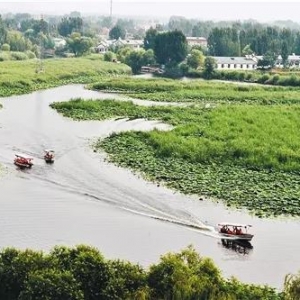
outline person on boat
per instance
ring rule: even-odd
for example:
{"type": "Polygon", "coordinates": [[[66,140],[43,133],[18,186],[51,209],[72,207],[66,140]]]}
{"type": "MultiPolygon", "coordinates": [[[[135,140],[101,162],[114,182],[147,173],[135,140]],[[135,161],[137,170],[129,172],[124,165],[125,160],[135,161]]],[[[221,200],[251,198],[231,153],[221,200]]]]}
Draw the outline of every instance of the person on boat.
{"type": "Polygon", "coordinates": [[[53,157],[53,153],[49,151],[46,151],[45,158],[48,159],[52,159],[53,157]]]}
{"type": "Polygon", "coordinates": [[[241,228],[237,228],[236,231],[237,236],[238,235],[242,234],[242,229],[241,228]]]}
{"type": "Polygon", "coordinates": [[[219,231],[222,233],[227,233],[227,231],[226,226],[222,226],[221,230],[219,231]]]}

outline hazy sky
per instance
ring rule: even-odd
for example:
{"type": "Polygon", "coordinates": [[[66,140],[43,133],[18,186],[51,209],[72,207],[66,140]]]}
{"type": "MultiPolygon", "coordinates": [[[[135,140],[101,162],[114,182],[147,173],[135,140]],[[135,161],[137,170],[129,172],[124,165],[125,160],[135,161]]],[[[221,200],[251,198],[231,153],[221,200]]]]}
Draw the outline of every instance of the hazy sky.
{"type": "MultiPolygon", "coordinates": [[[[117,16],[127,15],[138,16],[169,17],[172,15],[184,16],[188,18],[196,18],[204,20],[234,20],[255,19],[259,21],[286,20],[292,20],[300,23],[300,0],[296,1],[271,1],[263,0],[263,2],[255,1],[217,1],[189,0],[185,1],[181,0],[151,0],[113,0],[113,14],[117,16]]],[[[16,0],[4,1],[0,0],[0,14],[11,12],[27,12],[33,14],[56,14],[60,15],[74,11],[78,11],[84,14],[94,14],[109,15],[110,9],[110,0],[80,0],[74,1],[70,0],[34,1],[14,1],[16,0]]]]}

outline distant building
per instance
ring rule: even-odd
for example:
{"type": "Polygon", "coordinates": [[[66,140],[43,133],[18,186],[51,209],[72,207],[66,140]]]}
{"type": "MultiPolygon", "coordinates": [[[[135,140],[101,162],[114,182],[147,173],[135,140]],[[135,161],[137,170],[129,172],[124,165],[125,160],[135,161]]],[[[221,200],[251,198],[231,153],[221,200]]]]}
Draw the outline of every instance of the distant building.
{"type": "MultiPolygon", "coordinates": [[[[288,56],[288,60],[287,64],[289,68],[299,68],[300,66],[300,56],[293,53],[293,54],[288,56]]],[[[278,68],[283,68],[283,64],[281,55],[279,55],[275,63],[275,67],[278,68]]],[[[256,59],[259,60],[263,59],[263,56],[256,56],[256,59]]]]}
{"type": "Polygon", "coordinates": [[[142,40],[137,40],[129,39],[123,40],[120,38],[117,40],[112,40],[111,42],[111,46],[114,47],[126,47],[126,46],[133,49],[139,49],[143,47],[144,41],[142,40]]]}
{"type": "Polygon", "coordinates": [[[234,70],[255,70],[257,67],[257,60],[255,57],[251,56],[248,56],[244,57],[212,57],[216,60],[217,69],[234,70]]]}
{"type": "Polygon", "coordinates": [[[207,39],[203,37],[186,37],[188,45],[192,47],[193,46],[199,46],[207,48],[207,39]]]}
{"type": "Polygon", "coordinates": [[[129,39],[123,40],[120,38],[116,40],[104,40],[99,43],[95,48],[95,51],[98,53],[103,53],[107,52],[110,48],[124,47],[128,47],[132,49],[136,49],[137,50],[142,48],[144,43],[143,40],[137,40],[129,39]]]}
{"type": "Polygon", "coordinates": [[[66,46],[66,40],[62,38],[53,38],[54,46],[55,44],[55,49],[60,48],[62,48],[66,46]]]}
{"type": "Polygon", "coordinates": [[[95,47],[95,51],[98,53],[106,53],[109,49],[110,44],[106,41],[104,41],[106,40],[102,41],[95,47]]]}

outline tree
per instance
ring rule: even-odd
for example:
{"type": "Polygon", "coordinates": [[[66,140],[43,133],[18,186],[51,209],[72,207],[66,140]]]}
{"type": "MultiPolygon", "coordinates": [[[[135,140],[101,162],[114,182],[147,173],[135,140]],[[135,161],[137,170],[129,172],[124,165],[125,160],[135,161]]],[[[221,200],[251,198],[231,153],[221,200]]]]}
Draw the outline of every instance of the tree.
{"type": "Polygon", "coordinates": [[[66,247],[55,247],[50,256],[55,260],[60,268],[66,271],[70,271],[76,280],[80,285],[80,287],[84,294],[84,299],[95,300],[100,300],[109,299],[106,294],[105,290],[108,282],[111,277],[112,271],[102,255],[97,249],[79,244],[76,248],[70,249],[66,247]]]}
{"type": "Polygon", "coordinates": [[[143,58],[143,64],[146,65],[154,65],[156,63],[155,58],[154,51],[151,49],[149,49],[144,53],[143,58]]]}
{"type": "Polygon", "coordinates": [[[115,53],[111,51],[107,51],[106,53],[105,51],[104,57],[104,61],[107,61],[112,62],[115,58],[116,60],[116,56],[115,53]]]}
{"type": "Polygon", "coordinates": [[[1,15],[0,16],[0,44],[6,43],[5,42],[7,34],[7,29],[4,22],[3,21],[1,15]]]}
{"type": "Polygon", "coordinates": [[[155,41],[154,51],[157,62],[161,64],[177,64],[181,62],[186,58],[187,52],[187,41],[185,35],[180,31],[176,30],[172,31],[160,33],[156,36],[155,41]]]}
{"type": "Polygon", "coordinates": [[[125,63],[126,63],[125,60],[127,55],[129,55],[132,50],[130,47],[126,46],[121,48],[117,51],[117,57],[120,62],[125,63]]]}
{"type": "Polygon", "coordinates": [[[81,56],[85,54],[90,51],[91,46],[92,48],[93,43],[91,38],[83,37],[82,37],[80,33],[76,32],[75,32],[73,33],[72,33],[71,37],[67,39],[67,44],[69,48],[75,55],[76,56],[81,56]]]}
{"type": "Polygon", "coordinates": [[[71,272],[67,271],[62,272],[56,269],[54,270],[48,270],[35,272],[30,274],[24,284],[24,288],[17,299],[22,300],[35,299],[44,300],[60,299],[69,300],[82,300],[84,299],[82,291],[80,289],[80,285],[76,281],[71,272]]]}
{"type": "Polygon", "coordinates": [[[65,36],[65,37],[69,35],[73,32],[78,32],[82,33],[83,20],[79,17],[72,17],[66,18],[68,17],[63,17],[59,24],[58,23],[58,28],[57,28],[60,35],[65,36]]]}
{"type": "Polygon", "coordinates": [[[289,300],[296,300],[300,299],[300,272],[296,275],[290,274],[285,277],[284,286],[284,299],[289,300]]]}
{"type": "Polygon", "coordinates": [[[126,56],[125,60],[126,64],[130,66],[134,75],[140,72],[141,68],[144,64],[144,57],[145,50],[141,49],[143,50],[135,50],[131,52],[126,56]]]}
{"type": "Polygon", "coordinates": [[[204,56],[202,52],[198,50],[195,49],[194,48],[188,56],[187,59],[187,65],[192,68],[195,69],[196,69],[201,66],[203,66],[204,62],[204,56]]]}
{"type": "Polygon", "coordinates": [[[214,58],[209,56],[205,58],[204,65],[204,69],[203,74],[204,78],[209,79],[211,79],[212,78],[215,71],[215,67],[216,63],[214,59],[212,59],[214,58]]]}
{"type": "Polygon", "coordinates": [[[126,33],[126,32],[123,27],[122,27],[118,25],[114,26],[109,32],[109,37],[112,39],[117,39],[122,38],[120,39],[125,39],[126,33]]]}
{"type": "Polygon", "coordinates": [[[249,44],[247,45],[243,48],[242,53],[244,55],[250,55],[254,53],[249,44]]]}
{"type": "Polygon", "coordinates": [[[286,68],[288,64],[288,56],[289,54],[288,45],[286,41],[283,41],[281,48],[281,54],[283,67],[286,68]]]}
{"type": "Polygon", "coordinates": [[[0,299],[18,299],[20,293],[24,287],[24,283],[29,274],[52,266],[51,260],[44,258],[42,252],[37,252],[30,250],[20,251],[12,248],[8,248],[1,251],[0,256],[0,299]]]}
{"type": "Polygon", "coordinates": [[[272,69],[275,65],[277,57],[277,55],[276,54],[269,51],[267,52],[266,52],[262,59],[258,61],[257,66],[258,69],[266,70],[267,69],[272,69]]]}
{"type": "Polygon", "coordinates": [[[18,31],[8,31],[6,39],[6,43],[10,45],[10,50],[13,51],[18,51],[23,52],[31,48],[31,42],[27,39],[18,31]]]}
{"type": "Polygon", "coordinates": [[[158,33],[159,32],[155,29],[151,27],[146,32],[146,34],[144,40],[144,49],[146,50],[150,49],[154,49],[155,45],[155,40],[158,33]]]}

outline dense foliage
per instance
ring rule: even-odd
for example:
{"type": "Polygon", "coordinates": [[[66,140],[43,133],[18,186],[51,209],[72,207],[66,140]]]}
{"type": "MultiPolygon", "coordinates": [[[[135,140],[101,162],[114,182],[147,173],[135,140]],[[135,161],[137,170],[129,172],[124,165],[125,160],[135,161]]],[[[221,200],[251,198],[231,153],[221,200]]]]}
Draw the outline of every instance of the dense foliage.
{"type": "Polygon", "coordinates": [[[161,64],[167,64],[171,65],[178,64],[186,58],[187,52],[187,43],[186,38],[181,31],[175,30],[176,31],[165,32],[157,34],[155,38],[154,48],[154,52],[157,62],[161,64]]]}
{"type": "Polygon", "coordinates": [[[72,248],[58,246],[51,250],[49,254],[28,250],[23,251],[12,248],[3,249],[0,253],[0,298],[8,300],[51,300],[55,299],[74,300],[94,300],[109,299],[118,300],[131,299],[142,300],[146,299],[150,300],[193,299],[220,300],[254,300],[258,299],[271,300],[286,299],[282,296],[297,295],[288,289],[291,285],[287,286],[286,293],[278,294],[272,287],[244,284],[233,278],[224,280],[219,270],[210,259],[202,257],[190,246],[178,253],[169,253],[161,257],[159,262],[151,266],[149,270],[144,270],[141,266],[124,261],[116,260],[107,260],[97,249],[82,245],[72,248]]]}

